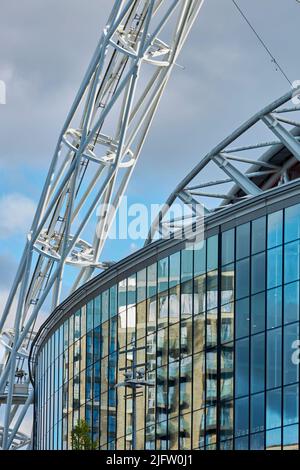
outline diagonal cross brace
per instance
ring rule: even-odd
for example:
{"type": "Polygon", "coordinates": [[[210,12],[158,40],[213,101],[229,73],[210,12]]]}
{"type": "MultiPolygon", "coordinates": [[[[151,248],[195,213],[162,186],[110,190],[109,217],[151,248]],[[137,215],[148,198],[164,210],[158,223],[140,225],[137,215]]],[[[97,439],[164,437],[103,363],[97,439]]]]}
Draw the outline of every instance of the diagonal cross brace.
{"type": "Polygon", "coordinates": [[[248,195],[256,196],[263,191],[244,174],[228,161],[225,156],[220,154],[212,157],[212,159],[224,173],[228,175],[244,192],[248,195]]]}

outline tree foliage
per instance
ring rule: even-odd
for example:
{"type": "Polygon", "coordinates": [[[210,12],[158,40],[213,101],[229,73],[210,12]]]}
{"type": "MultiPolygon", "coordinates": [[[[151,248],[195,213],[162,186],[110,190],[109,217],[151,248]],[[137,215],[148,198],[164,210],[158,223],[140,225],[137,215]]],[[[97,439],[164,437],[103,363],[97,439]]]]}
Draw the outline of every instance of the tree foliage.
{"type": "Polygon", "coordinates": [[[85,420],[81,419],[83,420],[79,420],[77,424],[71,432],[71,442],[72,450],[95,450],[98,444],[93,442],[90,436],[90,429],[88,424],[85,420]]]}

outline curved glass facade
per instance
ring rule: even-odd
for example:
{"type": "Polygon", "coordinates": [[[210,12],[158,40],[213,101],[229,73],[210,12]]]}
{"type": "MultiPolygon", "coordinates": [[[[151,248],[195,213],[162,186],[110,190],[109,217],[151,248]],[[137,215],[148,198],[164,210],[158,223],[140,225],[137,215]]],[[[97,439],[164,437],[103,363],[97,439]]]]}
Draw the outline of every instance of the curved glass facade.
{"type": "Polygon", "coordinates": [[[222,225],[200,245],[186,248],[166,256],[158,255],[156,262],[144,263],[143,268],[104,290],[99,289],[85,304],[76,309],[49,334],[37,352],[35,370],[35,449],[71,449],[71,431],[81,417],[88,422],[93,440],[99,449],[186,449],[297,449],[299,440],[299,318],[300,240],[300,203],[241,223],[237,220],[229,230],[222,225]]]}

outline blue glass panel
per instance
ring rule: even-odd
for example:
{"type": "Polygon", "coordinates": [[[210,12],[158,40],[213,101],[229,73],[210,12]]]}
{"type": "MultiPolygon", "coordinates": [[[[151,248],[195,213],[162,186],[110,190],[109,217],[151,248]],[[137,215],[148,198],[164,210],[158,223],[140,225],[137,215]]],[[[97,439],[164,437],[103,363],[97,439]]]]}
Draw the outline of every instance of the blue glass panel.
{"type": "Polygon", "coordinates": [[[265,333],[260,334],[256,335],[251,338],[251,393],[255,393],[263,390],[265,385],[265,333]]]}
{"type": "Polygon", "coordinates": [[[265,290],[265,271],[266,273],[265,264],[265,253],[259,253],[261,254],[254,255],[252,258],[252,263],[251,282],[251,286],[252,294],[255,294],[264,290],[265,290]]]}
{"type": "Polygon", "coordinates": [[[222,233],[222,265],[225,265],[233,262],[234,260],[235,235],[234,229],[230,230],[222,233]]]}
{"type": "Polygon", "coordinates": [[[267,296],[267,328],[269,329],[279,327],[282,323],[282,288],[271,289],[273,290],[268,291],[267,296]]]}
{"type": "Polygon", "coordinates": [[[236,338],[241,338],[247,336],[249,333],[250,316],[249,307],[249,300],[250,299],[246,298],[235,302],[237,303],[236,304],[235,315],[235,328],[236,338]]]}
{"type": "Polygon", "coordinates": [[[295,324],[292,324],[284,327],[284,384],[288,384],[293,383],[299,380],[299,366],[298,361],[293,361],[293,355],[295,350],[295,346],[299,338],[299,323],[295,324]]]}
{"type": "Polygon", "coordinates": [[[143,269],[137,273],[137,303],[141,302],[146,299],[146,269],[143,269]]]}
{"type": "Polygon", "coordinates": [[[284,428],[283,431],[283,443],[284,449],[297,450],[299,449],[299,429],[298,425],[292,425],[294,426],[289,426],[284,428]]]}
{"type": "Polygon", "coordinates": [[[248,450],[249,446],[249,438],[247,437],[242,437],[240,438],[236,438],[235,440],[235,444],[234,446],[235,450],[240,451],[248,450]]]}
{"type": "Polygon", "coordinates": [[[207,239],[207,269],[208,273],[210,271],[218,268],[218,237],[217,235],[207,239]]]}
{"type": "Polygon", "coordinates": [[[266,415],[266,423],[267,429],[277,428],[281,426],[281,407],[282,393],[282,389],[281,388],[267,392],[266,415]]]}
{"type": "Polygon", "coordinates": [[[273,330],[268,331],[267,336],[267,388],[273,388],[277,387],[281,385],[282,358],[282,328],[278,328],[273,330]]]}
{"type": "Polygon", "coordinates": [[[266,217],[263,217],[256,220],[252,221],[252,254],[258,253],[265,250],[266,244],[266,217]]]}
{"type": "Polygon", "coordinates": [[[286,285],[284,289],[284,323],[286,324],[294,322],[299,320],[299,282],[286,285]]]}
{"type": "Polygon", "coordinates": [[[283,404],[284,402],[283,409],[284,409],[283,424],[284,426],[293,424],[298,423],[299,419],[299,384],[289,386],[285,387],[283,391],[283,404]]]}
{"type": "Polygon", "coordinates": [[[264,450],[265,448],[265,442],[264,433],[262,432],[260,433],[254,434],[250,436],[250,449],[253,450],[264,450]]]}
{"type": "Polygon", "coordinates": [[[91,301],[87,304],[86,309],[86,316],[87,332],[88,332],[93,329],[93,301],[91,301]]]}
{"type": "Polygon", "coordinates": [[[236,259],[240,259],[249,256],[250,252],[250,223],[246,223],[237,227],[236,232],[236,259]]]}
{"type": "Polygon", "coordinates": [[[268,218],[268,248],[271,248],[279,245],[282,244],[283,221],[283,211],[279,211],[269,215],[268,218]]]}
{"type": "Polygon", "coordinates": [[[239,399],[235,401],[235,436],[238,437],[244,436],[248,434],[249,432],[249,415],[248,411],[249,403],[248,397],[244,397],[246,398],[239,399]]]}
{"type": "Polygon", "coordinates": [[[102,293],[102,317],[101,322],[103,323],[107,321],[109,316],[109,290],[106,290],[106,291],[102,293]]]}
{"type": "Polygon", "coordinates": [[[299,277],[300,259],[300,245],[298,241],[285,245],[284,250],[284,279],[285,283],[287,283],[298,280],[300,276],[299,277]]]}
{"type": "Polygon", "coordinates": [[[252,296],[251,301],[251,330],[252,334],[254,334],[264,330],[265,328],[265,292],[252,296]]]}
{"type": "Polygon", "coordinates": [[[157,267],[158,271],[158,292],[163,292],[167,290],[168,289],[168,285],[169,265],[169,259],[168,257],[158,261],[157,267]]]}
{"type": "Polygon", "coordinates": [[[111,287],[110,292],[110,301],[109,305],[110,313],[110,319],[118,314],[117,307],[118,307],[117,300],[117,294],[118,292],[116,284],[115,286],[111,287]]]}
{"type": "Polygon", "coordinates": [[[74,341],[78,340],[80,338],[81,334],[81,311],[79,310],[75,313],[74,326],[74,341]]]}
{"type": "Polygon", "coordinates": [[[184,282],[189,280],[193,278],[193,250],[190,248],[181,251],[181,282],[184,282]]]}
{"type": "Polygon", "coordinates": [[[249,295],[250,283],[249,278],[250,274],[249,263],[249,258],[246,258],[236,263],[236,298],[238,299],[243,297],[247,297],[249,295]]]}
{"type": "Polygon", "coordinates": [[[268,283],[268,289],[281,285],[282,281],[282,247],[278,247],[268,251],[268,257],[267,265],[268,263],[267,270],[268,280],[267,285],[268,283]]]}
{"type": "MultiPolygon", "coordinates": [[[[155,295],[156,295],[157,287],[157,264],[155,263],[147,268],[147,298],[151,297],[155,295]]],[[[180,272],[180,271],[179,271],[178,276],[179,278],[180,272]]],[[[180,252],[178,255],[179,255],[180,258],[180,252]]]]}
{"type": "Polygon", "coordinates": [[[287,242],[298,239],[300,238],[300,204],[297,204],[297,205],[290,207],[285,210],[285,242],[287,242]]]}
{"type": "Polygon", "coordinates": [[[245,395],[249,393],[249,342],[248,338],[246,339],[236,341],[235,358],[236,363],[235,370],[235,392],[236,396],[241,396],[245,395]]]}
{"type": "Polygon", "coordinates": [[[93,327],[96,328],[101,324],[101,296],[97,296],[94,300],[94,322],[93,327]]]}
{"type": "Polygon", "coordinates": [[[251,418],[250,425],[250,429],[251,433],[255,433],[260,432],[264,430],[265,416],[265,404],[264,393],[258,393],[260,394],[252,395],[251,398],[251,407],[250,414],[251,418]]]}
{"type": "Polygon", "coordinates": [[[281,429],[273,429],[275,430],[268,431],[266,434],[266,450],[281,450],[281,429]]]}
{"type": "Polygon", "coordinates": [[[206,271],[206,241],[204,240],[205,241],[199,243],[194,246],[194,275],[195,277],[205,273],[206,271]]]}

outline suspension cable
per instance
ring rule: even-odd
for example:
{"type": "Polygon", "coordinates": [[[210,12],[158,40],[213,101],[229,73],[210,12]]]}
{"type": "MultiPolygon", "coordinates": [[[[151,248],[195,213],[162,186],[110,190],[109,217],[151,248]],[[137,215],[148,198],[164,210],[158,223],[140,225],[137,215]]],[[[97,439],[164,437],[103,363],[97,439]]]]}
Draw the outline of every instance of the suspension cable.
{"type": "Polygon", "coordinates": [[[288,82],[291,86],[293,86],[291,81],[282,67],[278,62],[267,45],[251,23],[245,14],[237,3],[236,0],[232,0],[233,3],[240,14],[244,19],[255,35],[262,46],[270,57],[272,61],[276,66],[277,68],[288,82]]]}

